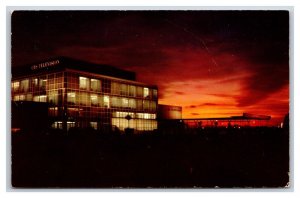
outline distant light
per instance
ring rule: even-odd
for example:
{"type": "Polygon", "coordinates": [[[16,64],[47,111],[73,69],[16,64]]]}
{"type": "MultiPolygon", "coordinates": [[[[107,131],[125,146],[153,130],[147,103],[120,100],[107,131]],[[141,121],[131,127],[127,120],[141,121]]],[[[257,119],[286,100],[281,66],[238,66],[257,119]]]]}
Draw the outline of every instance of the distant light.
{"type": "Polygon", "coordinates": [[[283,123],[282,121],[280,125],[281,127],[282,129],[283,127],[283,123]]]}
{"type": "Polygon", "coordinates": [[[21,129],[19,128],[13,128],[10,130],[14,133],[21,131],[21,129]]]}

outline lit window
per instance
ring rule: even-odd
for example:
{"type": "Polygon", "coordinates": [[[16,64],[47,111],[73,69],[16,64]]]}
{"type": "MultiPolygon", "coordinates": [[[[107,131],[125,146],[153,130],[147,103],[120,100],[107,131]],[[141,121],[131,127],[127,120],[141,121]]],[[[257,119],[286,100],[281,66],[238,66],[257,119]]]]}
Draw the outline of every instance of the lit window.
{"type": "Polygon", "coordinates": [[[22,79],[20,87],[21,91],[26,92],[28,91],[29,85],[29,80],[27,79],[23,80],[22,79]]]}
{"type": "Polygon", "coordinates": [[[41,95],[40,98],[40,102],[47,102],[47,96],[45,95],[41,95]]]}
{"type": "Polygon", "coordinates": [[[13,99],[13,101],[19,101],[20,98],[19,95],[15,95],[13,99]]]}
{"type": "Polygon", "coordinates": [[[68,93],[67,94],[67,100],[68,104],[73,104],[74,106],[75,102],[75,93],[74,92],[70,92],[68,93]]]}
{"type": "Polygon", "coordinates": [[[58,102],[58,91],[56,90],[52,90],[48,92],[49,102],[51,104],[57,104],[58,102]]]}
{"type": "Polygon", "coordinates": [[[113,117],[114,117],[124,118],[129,115],[132,119],[135,118],[135,113],[131,112],[117,112],[119,111],[113,113],[113,117]]]}
{"type": "Polygon", "coordinates": [[[90,99],[88,98],[88,94],[83,92],[81,93],[80,94],[80,104],[83,105],[89,106],[90,104],[90,99]]]}
{"type": "MultiPolygon", "coordinates": [[[[56,89],[61,88],[63,88],[64,77],[63,79],[62,74],[63,73],[58,73],[60,74],[56,74],[55,83],[55,87],[56,89]]],[[[71,84],[77,84],[77,83],[74,79],[74,82],[71,84]]]]}
{"type": "Polygon", "coordinates": [[[156,119],[156,114],[152,114],[151,120],[152,119],[156,119]]]}
{"type": "Polygon", "coordinates": [[[129,96],[136,96],[136,87],[132,85],[130,85],[129,88],[129,96]]]}
{"type": "Polygon", "coordinates": [[[143,103],[143,109],[145,110],[149,110],[149,100],[144,100],[143,103]]]}
{"type": "Polygon", "coordinates": [[[35,96],[33,97],[33,101],[38,102],[47,102],[47,96],[45,95],[41,95],[39,96],[35,96]]]}
{"type": "Polygon", "coordinates": [[[49,107],[48,111],[49,115],[53,116],[57,116],[58,114],[58,108],[56,107],[49,107]]]}
{"type": "Polygon", "coordinates": [[[157,110],[156,109],[156,102],[155,101],[151,101],[150,104],[150,109],[153,111],[157,110]]]}
{"type": "Polygon", "coordinates": [[[54,122],[51,126],[52,128],[61,129],[63,128],[62,123],[61,121],[58,121],[54,122]]]}
{"type": "Polygon", "coordinates": [[[116,97],[112,97],[111,99],[111,103],[112,107],[121,107],[121,103],[120,98],[116,97]]]}
{"type": "Polygon", "coordinates": [[[97,130],[97,122],[90,122],[90,125],[93,129],[97,130]]]}
{"type": "Polygon", "coordinates": [[[39,102],[39,96],[34,96],[33,99],[33,101],[38,102],[39,102]]]}
{"type": "Polygon", "coordinates": [[[128,99],[126,98],[122,98],[122,107],[124,108],[128,107],[128,99]]]}
{"type": "Polygon", "coordinates": [[[87,89],[88,87],[88,79],[85,77],[79,77],[79,88],[82,89],[87,89]]]}
{"type": "Polygon", "coordinates": [[[40,79],[40,84],[39,84],[41,89],[45,89],[46,87],[47,79],[40,79]]]}
{"type": "Polygon", "coordinates": [[[121,95],[127,95],[127,90],[128,86],[125,84],[121,84],[121,95]]]}
{"type": "Polygon", "coordinates": [[[27,102],[28,101],[32,101],[32,94],[27,94],[26,97],[27,102]]]}
{"type": "Polygon", "coordinates": [[[137,100],[137,110],[142,110],[143,108],[143,101],[141,100],[137,100]]]}
{"type": "Polygon", "coordinates": [[[146,113],[144,115],[144,119],[150,119],[150,114],[146,113]]]}
{"type": "Polygon", "coordinates": [[[136,103],[136,99],[129,99],[129,107],[133,109],[136,109],[137,105],[136,103]]]}
{"type": "Polygon", "coordinates": [[[113,115],[113,117],[120,117],[120,112],[114,112],[113,115]]]}
{"type": "Polygon", "coordinates": [[[91,105],[94,106],[98,106],[99,102],[98,101],[98,96],[94,94],[93,94],[89,97],[91,97],[91,105]]]}
{"type": "Polygon", "coordinates": [[[14,97],[14,101],[24,101],[25,99],[25,95],[15,95],[14,97]]]}
{"type": "Polygon", "coordinates": [[[149,88],[144,88],[143,91],[143,97],[145,98],[149,97],[149,88]]]}
{"type": "Polygon", "coordinates": [[[144,118],[144,114],[142,113],[136,113],[136,117],[140,119],[143,119],[144,118]]]}
{"type": "Polygon", "coordinates": [[[141,87],[137,87],[137,96],[139,97],[143,97],[143,88],[141,87]]]}
{"type": "Polygon", "coordinates": [[[33,86],[36,87],[38,86],[38,80],[39,79],[35,78],[33,79],[32,80],[33,86]]]}
{"type": "Polygon", "coordinates": [[[69,130],[71,128],[75,127],[75,122],[73,122],[67,121],[67,130],[69,130]]]}
{"type": "Polygon", "coordinates": [[[100,80],[95,79],[91,79],[91,90],[94,91],[100,92],[101,88],[101,84],[100,80]]]}
{"type": "Polygon", "coordinates": [[[12,85],[12,90],[14,91],[18,91],[20,86],[20,82],[16,81],[17,82],[13,82],[12,85]]]}
{"type": "Polygon", "coordinates": [[[111,93],[114,94],[119,95],[120,93],[120,84],[116,82],[112,82],[111,85],[111,93]]]}
{"type": "Polygon", "coordinates": [[[118,107],[119,105],[119,98],[115,97],[112,97],[111,100],[112,101],[111,104],[112,107],[118,107]]]}
{"type": "Polygon", "coordinates": [[[136,113],[136,117],[140,119],[156,119],[156,114],[142,113],[136,113]]]}
{"type": "Polygon", "coordinates": [[[105,107],[109,108],[110,106],[109,102],[110,104],[109,97],[110,96],[104,96],[103,99],[103,103],[104,107],[105,107]]]}

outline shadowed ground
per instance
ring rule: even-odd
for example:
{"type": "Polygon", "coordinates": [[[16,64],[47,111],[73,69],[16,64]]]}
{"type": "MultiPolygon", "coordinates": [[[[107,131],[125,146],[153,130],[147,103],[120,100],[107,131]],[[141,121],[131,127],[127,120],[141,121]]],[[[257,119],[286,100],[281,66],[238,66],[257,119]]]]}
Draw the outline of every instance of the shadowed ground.
{"type": "Polygon", "coordinates": [[[220,187],[285,187],[289,181],[289,143],[288,132],[277,128],[245,128],[243,129],[207,129],[187,135],[162,135],[158,133],[154,134],[134,135],[113,135],[101,134],[89,131],[83,131],[67,135],[57,134],[39,135],[23,132],[12,134],[12,186],[17,187],[28,187],[41,188],[50,187],[103,188],[122,187],[143,188],[147,187],[158,188],[167,188],[220,187]]]}

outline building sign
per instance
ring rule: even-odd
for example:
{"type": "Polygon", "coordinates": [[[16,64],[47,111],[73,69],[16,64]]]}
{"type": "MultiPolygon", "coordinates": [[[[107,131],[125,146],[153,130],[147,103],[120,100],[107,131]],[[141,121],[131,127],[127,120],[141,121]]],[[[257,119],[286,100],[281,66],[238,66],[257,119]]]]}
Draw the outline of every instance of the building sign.
{"type": "Polygon", "coordinates": [[[45,68],[51,67],[59,64],[60,63],[59,60],[53,60],[55,61],[50,61],[42,63],[36,65],[32,65],[31,68],[31,70],[35,70],[45,68]]]}

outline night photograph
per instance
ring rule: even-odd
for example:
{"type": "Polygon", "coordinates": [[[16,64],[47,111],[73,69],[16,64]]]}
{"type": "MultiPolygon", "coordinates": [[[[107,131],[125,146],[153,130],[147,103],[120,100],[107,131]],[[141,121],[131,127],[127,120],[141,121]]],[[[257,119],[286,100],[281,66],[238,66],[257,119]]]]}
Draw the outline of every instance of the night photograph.
{"type": "Polygon", "coordinates": [[[289,117],[290,101],[289,91],[290,87],[290,10],[94,10],[40,10],[16,10],[11,13],[11,174],[11,184],[13,188],[43,189],[47,188],[146,189],[208,189],[221,188],[228,189],[265,188],[278,189],[290,187],[290,121],[289,117]]]}

